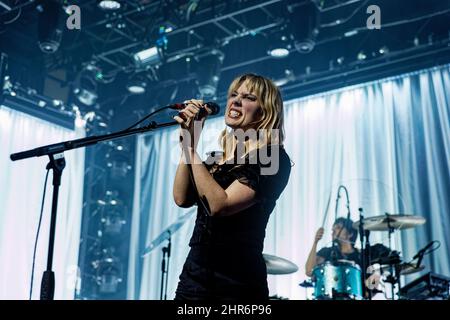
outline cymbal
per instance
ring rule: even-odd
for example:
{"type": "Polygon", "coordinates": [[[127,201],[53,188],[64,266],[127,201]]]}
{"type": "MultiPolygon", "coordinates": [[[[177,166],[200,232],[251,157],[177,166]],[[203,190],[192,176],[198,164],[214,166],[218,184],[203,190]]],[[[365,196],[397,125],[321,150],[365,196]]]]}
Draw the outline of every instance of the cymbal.
{"type": "Polygon", "coordinates": [[[268,274],[280,275],[281,274],[288,274],[296,272],[298,269],[297,265],[296,265],[288,260],[278,257],[273,255],[263,254],[264,259],[266,263],[267,271],[268,274]]]}
{"type": "Polygon", "coordinates": [[[164,241],[169,239],[176,231],[182,227],[191,216],[194,211],[195,210],[192,210],[181,216],[173,223],[168,227],[160,233],[160,235],[151,242],[144,250],[142,254],[142,257],[150,253],[153,249],[164,241]]]}
{"type": "MultiPolygon", "coordinates": [[[[404,215],[400,214],[396,215],[391,215],[387,214],[363,219],[364,228],[365,230],[374,231],[388,231],[390,228],[396,230],[401,230],[415,227],[424,224],[426,221],[426,219],[422,217],[414,215],[404,215]]],[[[353,224],[353,228],[357,230],[359,229],[360,221],[358,221],[353,224]]]]}

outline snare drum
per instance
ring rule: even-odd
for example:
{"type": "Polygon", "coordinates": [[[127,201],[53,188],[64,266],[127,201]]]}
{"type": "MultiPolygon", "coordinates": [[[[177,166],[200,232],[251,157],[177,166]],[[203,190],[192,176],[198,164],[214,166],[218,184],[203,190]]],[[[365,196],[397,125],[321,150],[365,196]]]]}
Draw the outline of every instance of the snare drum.
{"type": "Polygon", "coordinates": [[[313,270],[314,292],[315,299],[321,300],[358,299],[356,300],[362,299],[362,276],[360,267],[354,263],[349,261],[338,261],[334,263],[326,262],[317,266],[313,270]]]}

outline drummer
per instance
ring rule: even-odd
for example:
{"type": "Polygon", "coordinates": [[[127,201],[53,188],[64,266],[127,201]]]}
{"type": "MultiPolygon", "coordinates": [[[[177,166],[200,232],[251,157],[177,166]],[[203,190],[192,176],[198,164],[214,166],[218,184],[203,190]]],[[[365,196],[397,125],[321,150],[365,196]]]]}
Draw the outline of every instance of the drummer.
{"type": "MultiPolygon", "coordinates": [[[[353,220],[341,217],[334,222],[332,229],[332,237],[334,246],[322,248],[317,253],[317,248],[318,242],[322,239],[324,232],[324,228],[319,228],[316,233],[313,245],[309,254],[305,267],[305,274],[311,278],[314,267],[327,261],[334,262],[341,260],[351,261],[360,266],[361,266],[360,251],[354,247],[358,233],[353,227],[353,220]]],[[[371,262],[379,258],[388,256],[390,254],[390,250],[382,244],[377,244],[370,247],[371,262]]]]}

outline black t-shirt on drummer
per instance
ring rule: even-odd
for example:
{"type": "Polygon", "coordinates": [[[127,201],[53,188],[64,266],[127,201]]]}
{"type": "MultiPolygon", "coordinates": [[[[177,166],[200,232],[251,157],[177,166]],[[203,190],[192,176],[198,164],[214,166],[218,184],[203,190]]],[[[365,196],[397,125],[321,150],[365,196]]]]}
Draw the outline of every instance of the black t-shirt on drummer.
{"type": "MultiPolygon", "coordinates": [[[[352,253],[346,254],[341,253],[338,247],[327,247],[323,248],[317,252],[317,256],[322,257],[327,263],[327,261],[331,262],[339,260],[343,260],[352,261],[357,265],[361,266],[361,252],[356,248],[352,253]]],[[[371,255],[370,261],[371,263],[366,262],[366,267],[371,264],[375,261],[381,258],[389,256],[391,251],[385,246],[381,244],[377,244],[370,247],[370,257],[371,255]]]]}

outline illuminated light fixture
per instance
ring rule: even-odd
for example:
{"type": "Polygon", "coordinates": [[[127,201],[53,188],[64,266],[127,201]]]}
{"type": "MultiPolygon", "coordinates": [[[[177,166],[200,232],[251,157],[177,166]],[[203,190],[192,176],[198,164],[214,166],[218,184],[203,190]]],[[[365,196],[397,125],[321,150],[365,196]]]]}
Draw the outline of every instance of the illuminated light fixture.
{"type": "Polygon", "coordinates": [[[147,84],[143,81],[131,80],[127,85],[127,89],[130,93],[135,94],[141,94],[145,93],[147,84]]]}
{"type": "MultiPolygon", "coordinates": [[[[282,34],[278,34],[270,38],[271,43],[269,48],[268,53],[271,57],[279,59],[284,58],[288,56],[292,47],[290,43],[288,42],[288,38],[286,35],[282,34]]],[[[292,40],[292,35],[291,38],[292,40]]]]}
{"type": "Polygon", "coordinates": [[[359,61],[365,60],[367,57],[367,55],[362,51],[358,53],[357,58],[359,61]]]}
{"type": "Polygon", "coordinates": [[[344,34],[345,37],[350,37],[358,34],[358,31],[356,30],[351,30],[353,31],[349,31],[345,33],[344,34]]]}
{"type": "Polygon", "coordinates": [[[284,58],[288,56],[289,54],[289,50],[285,48],[275,48],[271,50],[270,49],[269,54],[274,58],[284,58]]]}
{"type": "Polygon", "coordinates": [[[290,9],[292,15],[296,19],[292,19],[290,23],[291,31],[294,38],[294,45],[296,49],[299,53],[306,54],[310,52],[314,49],[316,43],[316,39],[319,33],[320,19],[319,11],[316,6],[313,2],[306,2],[303,4],[290,9]]]}
{"type": "Polygon", "coordinates": [[[103,0],[99,2],[98,6],[103,10],[117,10],[121,8],[121,6],[120,2],[116,1],[108,0],[103,0]]]}
{"type": "Polygon", "coordinates": [[[46,106],[46,102],[42,100],[39,100],[38,105],[38,106],[43,108],[44,107],[46,106]]]}
{"type": "Polygon", "coordinates": [[[35,8],[38,12],[38,44],[42,52],[50,54],[56,52],[59,48],[62,37],[63,31],[63,21],[62,17],[63,9],[57,1],[43,1],[35,8]]]}
{"type": "Polygon", "coordinates": [[[78,100],[80,102],[87,106],[93,106],[96,102],[98,97],[97,92],[97,84],[93,78],[89,74],[83,73],[79,77],[77,84],[73,92],[78,100]]]}
{"type": "Polygon", "coordinates": [[[198,59],[198,64],[196,67],[196,81],[198,85],[199,93],[203,99],[213,98],[215,97],[219,80],[220,71],[224,58],[224,53],[216,49],[213,49],[211,52],[205,55],[198,59]]]}
{"type": "Polygon", "coordinates": [[[273,82],[279,87],[284,85],[295,80],[295,76],[292,70],[290,70],[286,69],[284,72],[284,77],[277,79],[273,82]]]}
{"type": "Polygon", "coordinates": [[[145,67],[145,66],[159,64],[161,61],[161,56],[159,48],[155,46],[145,50],[143,50],[134,54],[133,57],[135,64],[138,68],[145,67]]]}
{"type": "Polygon", "coordinates": [[[389,53],[389,51],[388,47],[384,46],[380,48],[379,51],[380,54],[385,54],[389,53]]]}

